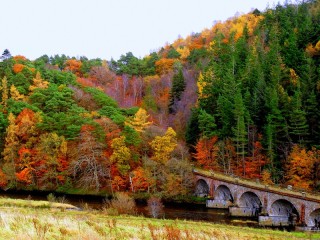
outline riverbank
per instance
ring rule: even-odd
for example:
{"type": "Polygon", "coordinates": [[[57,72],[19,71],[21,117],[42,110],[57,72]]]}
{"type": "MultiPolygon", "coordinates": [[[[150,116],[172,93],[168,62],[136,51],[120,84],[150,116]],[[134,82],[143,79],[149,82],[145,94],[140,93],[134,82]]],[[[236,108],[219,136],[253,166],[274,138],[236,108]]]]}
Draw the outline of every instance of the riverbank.
{"type": "Polygon", "coordinates": [[[294,232],[290,232],[275,230],[241,227],[219,224],[181,220],[155,219],[138,216],[129,216],[125,215],[115,216],[108,215],[103,211],[84,210],[80,211],[64,206],[63,204],[58,207],[53,207],[52,202],[27,200],[20,200],[17,202],[11,199],[5,199],[6,204],[0,204],[0,239],[22,239],[26,240],[31,239],[114,239],[231,239],[274,239],[320,239],[320,233],[294,232]]]}

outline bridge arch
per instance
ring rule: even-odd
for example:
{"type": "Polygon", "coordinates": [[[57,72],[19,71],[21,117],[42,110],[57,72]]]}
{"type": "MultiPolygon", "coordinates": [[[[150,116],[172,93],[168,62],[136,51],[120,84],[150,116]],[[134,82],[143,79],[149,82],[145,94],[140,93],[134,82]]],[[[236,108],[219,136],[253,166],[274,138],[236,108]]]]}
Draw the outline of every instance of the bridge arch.
{"type": "Polygon", "coordinates": [[[196,183],[195,191],[195,195],[200,197],[204,197],[208,196],[210,191],[209,184],[203,179],[199,179],[196,183]]]}
{"type": "Polygon", "coordinates": [[[275,200],[271,205],[270,213],[268,214],[271,216],[281,216],[296,217],[298,220],[299,218],[299,213],[297,209],[294,204],[289,201],[285,199],[277,199],[279,200],[275,200]]]}
{"type": "Polygon", "coordinates": [[[233,202],[234,200],[234,199],[230,190],[226,185],[219,185],[215,190],[214,199],[219,200],[221,200],[233,202]]]}
{"type": "Polygon", "coordinates": [[[307,224],[308,226],[312,226],[315,227],[320,228],[320,208],[317,209],[311,212],[309,217],[308,220],[307,224]]]}
{"type": "Polygon", "coordinates": [[[262,206],[262,202],[258,195],[256,193],[249,191],[245,192],[240,196],[238,203],[240,208],[241,207],[246,207],[254,209],[260,209],[262,206]]]}

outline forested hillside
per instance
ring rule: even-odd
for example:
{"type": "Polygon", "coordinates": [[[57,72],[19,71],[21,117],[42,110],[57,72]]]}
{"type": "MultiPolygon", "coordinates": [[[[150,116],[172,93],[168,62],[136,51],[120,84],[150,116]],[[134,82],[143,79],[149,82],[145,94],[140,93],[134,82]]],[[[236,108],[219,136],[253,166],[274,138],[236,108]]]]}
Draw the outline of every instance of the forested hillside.
{"type": "Polygon", "coordinates": [[[43,190],[86,193],[99,192],[131,191],[135,193],[159,194],[167,198],[176,198],[189,194],[193,186],[192,166],[196,166],[269,183],[283,183],[307,190],[317,190],[320,186],[320,17],[320,0],[311,0],[296,4],[279,5],[264,12],[254,11],[244,15],[232,17],[225,22],[216,22],[213,27],[191,35],[184,39],[180,38],[143,58],[137,58],[130,52],[123,55],[117,60],[107,60],[69,57],[64,55],[42,56],[32,62],[23,56],[12,56],[7,48],[3,53],[0,64],[1,93],[0,118],[0,149],[1,155],[0,186],[5,189],[43,190]]]}

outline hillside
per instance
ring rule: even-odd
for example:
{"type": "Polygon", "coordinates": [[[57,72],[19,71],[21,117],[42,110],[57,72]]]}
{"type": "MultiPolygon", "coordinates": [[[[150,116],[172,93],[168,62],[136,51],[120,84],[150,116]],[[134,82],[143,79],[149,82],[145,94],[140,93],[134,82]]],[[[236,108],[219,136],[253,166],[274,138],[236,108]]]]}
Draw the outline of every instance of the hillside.
{"type": "Polygon", "coordinates": [[[116,60],[89,59],[84,56],[78,58],[61,55],[50,56],[44,55],[32,62],[23,56],[11,56],[9,49],[4,51],[0,63],[1,94],[0,117],[0,149],[1,155],[0,186],[5,189],[45,190],[67,192],[90,193],[95,192],[111,194],[115,191],[130,191],[141,194],[159,194],[166,198],[178,198],[191,193],[193,184],[192,165],[250,179],[259,179],[268,183],[284,183],[310,191],[319,189],[320,144],[320,120],[319,116],[320,88],[320,1],[310,0],[297,4],[279,5],[264,12],[254,11],[244,15],[233,17],[225,22],[217,22],[212,28],[176,41],[141,59],[128,52],[116,60]]]}

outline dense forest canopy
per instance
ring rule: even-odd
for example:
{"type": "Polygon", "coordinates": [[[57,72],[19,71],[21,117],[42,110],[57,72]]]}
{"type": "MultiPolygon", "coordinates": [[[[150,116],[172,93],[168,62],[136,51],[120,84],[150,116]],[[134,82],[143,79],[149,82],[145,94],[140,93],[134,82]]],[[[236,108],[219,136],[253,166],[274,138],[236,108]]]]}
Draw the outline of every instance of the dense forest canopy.
{"type": "Polygon", "coordinates": [[[12,56],[7,48],[1,56],[0,69],[0,153],[0,186],[5,189],[45,190],[68,192],[100,192],[131,191],[135,193],[159,194],[170,199],[186,195],[192,191],[193,182],[192,167],[195,166],[251,179],[259,179],[266,183],[290,184],[297,188],[316,191],[320,186],[320,111],[320,0],[310,0],[295,4],[289,3],[261,12],[255,10],[250,13],[230,18],[225,22],[218,22],[210,29],[191,35],[184,39],[180,38],[143,58],[137,58],[130,51],[116,60],[89,59],[85,57],[76,58],[63,55],[42,56],[32,62],[23,56],[12,56]]]}

